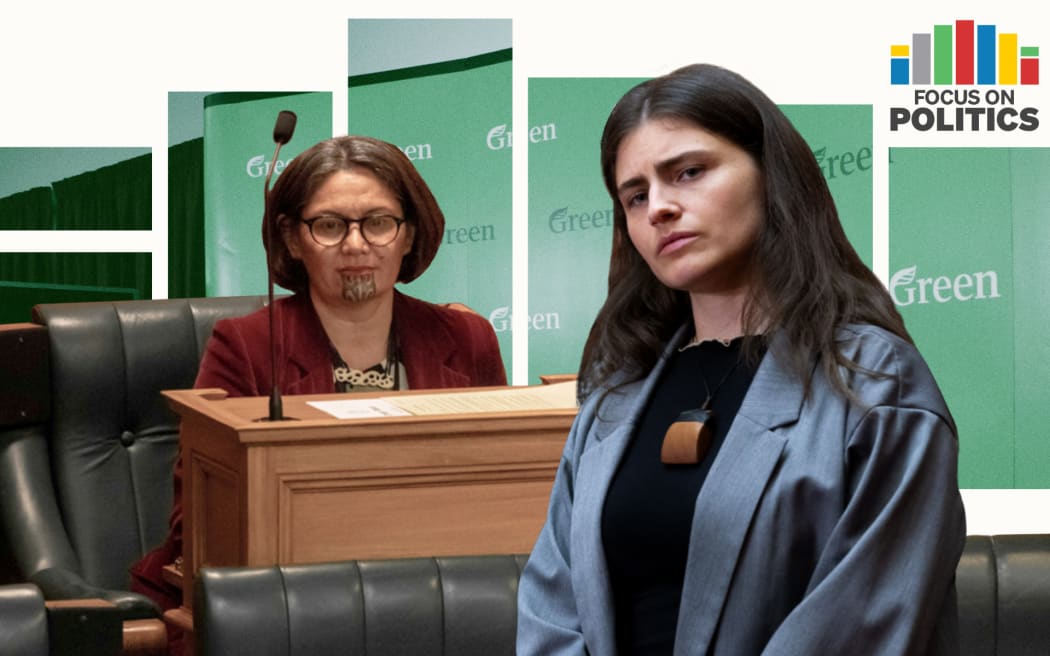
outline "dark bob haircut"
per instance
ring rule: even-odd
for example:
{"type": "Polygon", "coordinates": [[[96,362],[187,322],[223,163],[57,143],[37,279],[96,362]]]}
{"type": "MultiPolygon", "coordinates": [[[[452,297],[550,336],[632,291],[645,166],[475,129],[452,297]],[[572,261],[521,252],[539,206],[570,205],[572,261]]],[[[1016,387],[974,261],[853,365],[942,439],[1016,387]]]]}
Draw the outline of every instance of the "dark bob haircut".
{"type": "Polygon", "coordinates": [[[412,250],[403,258],[398,277],[399,282],[409,283],[423,273],[435,257],[444,233],[444,216],[430,190],[408,157],[394,145],[374,138],[362,136],[341,136],[319,142],[296,157],[280,175],[270,193],[270,216],[264,218],[263,241],[271,260],[275,282],[285,288],[300,293],[309,290],[308,274],[301,261],[293,258],[282,236],[282,231],[301,218],[301,213],[312,197],[331,175],[337,172],[358,169],[368,170],[387,186],[402,206],[404,218],[415,228],[412,250]]]}

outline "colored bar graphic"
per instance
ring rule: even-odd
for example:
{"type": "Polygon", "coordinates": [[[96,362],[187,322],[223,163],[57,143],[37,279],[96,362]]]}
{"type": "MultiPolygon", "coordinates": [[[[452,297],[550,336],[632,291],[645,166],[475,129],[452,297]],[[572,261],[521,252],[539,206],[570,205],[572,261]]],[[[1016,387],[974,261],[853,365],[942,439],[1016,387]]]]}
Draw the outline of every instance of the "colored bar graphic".
{"type": "Polygon", "coordinates": [[[910,83],[909,76],[909,60],[906,58],[893,58],[891,61],[891,84],[896,85],[907,85],[910,83]]]}
{"type": "Polygon", "coordinates": [[[931,35],[928,33],[913,33],[911,70],[912,76],[912,84],[930,84],[931,80],[931,35]]]}
{"type": "Polygon", "coordinates": [[[1039,85],[1039,48],[1035,46],[1020,46],[1018,33],[999,33],[996,25],[977,25],[974,20],[960,19],[951,24],[935,24],[930,33],[913,33],[911,45],[897,44],[890,46],[890,71],[891,85],[925,84],[948,85],[995,85],[1039,85]]]}
{"type": "Polygon", "coordinates": [[[909,63],[910,46],[906,45],[898,45],[890,45],[891,65],[890,77],[892,85],[906,85],[910,84],[909,63]]]}
{"type": "Polygon", "coordinates": [[[998,83],[1001,85],[1014,85],[1018,84],[1018,41],[1016,33],[1004,33],[999,35],[999,79],[998,83]]]}
{"type": "Polygon", "coordinates": [[[952,85],[953,49],[953,25],[934,25],[934,84],[941,85],[952,85]]]}
{"type": "Polygon", "coordinates": [[[975,24],[973,20],[957,20],[956,25],[956,44],[955,83],[961,85],[974,85],[975,57],[975,33],[974,28],[975,24]]]}
{"type": "Polygon", "coordinates": [[[1022,58],[1020,63],[1021,65],[1021,85],[1039,85],[1039,58],[1022,58]]]}
{"type": "Polygon", "coordinates": [[[996,25],[978,25],[977,30],[977,84],[995,84],[996,64],[996,25]]]}
{"type": "Polygon", "coordinates": [[[1021,85],[1035,85],[1039,84],[1039,47],[1020,47],[1021,63],[1021,85]]]}

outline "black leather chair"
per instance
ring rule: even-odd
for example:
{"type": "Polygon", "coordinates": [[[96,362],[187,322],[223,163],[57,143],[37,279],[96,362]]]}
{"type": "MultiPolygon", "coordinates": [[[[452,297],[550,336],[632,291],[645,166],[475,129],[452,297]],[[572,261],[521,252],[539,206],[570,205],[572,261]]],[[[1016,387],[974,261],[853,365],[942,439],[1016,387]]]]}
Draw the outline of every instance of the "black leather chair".
{"type": "MultiPolygon", "coordinates": [[[[272,567],[202,569],[195,586],[194,615],[198,655],[267,653],[278,656],[302,656],[325,653],[377,656],[443,654],[514,654],[517,578],[528,557],[506,555],[346,562],[272,567]]],[[[1050,535],[1007,535],[999,536],[970,536],[957,570],[961,656],[1044,656],[1050,653],[1050,535]]]]}
{"type": "Polygon", "coordinates": [[[252,568],[202,568],[195,586],[194,621],[198,655],[267,654],[271,656],[304,656],[317,654],[443,656],[513,656],[515,649],[517,583],[527,556],[504,555],[341,562],[252,568]]]}
{"type": "Polygon", "coordinates": [[[957,584],[960,627],[960,641],[963,656],[1045,656],[1050,653],[1050,534],[1028,535],[969,536],[957,570],[957,584]]]}
{"type": "Polygon", "coordinates": [[[47,599],[102,598],[119,606],[125,619],[158,617],[158,610],[150,599],[129,592],[129,566],[165,537],[173,498],[172,467],[177,451],[177,419],[159,392],[166,389],[189,388],[193,384],[205,343],[217,318],[246,314],[264,305],[265,296],[41,305],[34,308],[34,322],[43,328],[27,327],[27,333],[47,335],[34,349],[9,347],[0,354],[0,378],[45,372],[47,384],[24,403],[29,413],[16,409],[0,422],[0,521],[21,579],[38,584],[47,599]]]}
{"type": "Polygon", "coordinates": [[[47,616],[42,593],[36,586],[29,584],[0,585],[0,652],[6,656],[48,656],[49,650],[47,616]]]}
{"type": "Polygon", "coordinates": [[[7,656],[116,656],[123,653],[158,653],[154,651],[125,650],[128,645],[123,639],[122,628],[118,608],[101,600],[89,600],[46,602],[40,589],[31,583],[15,584],[0,585],[0,654],[7,656]]]}

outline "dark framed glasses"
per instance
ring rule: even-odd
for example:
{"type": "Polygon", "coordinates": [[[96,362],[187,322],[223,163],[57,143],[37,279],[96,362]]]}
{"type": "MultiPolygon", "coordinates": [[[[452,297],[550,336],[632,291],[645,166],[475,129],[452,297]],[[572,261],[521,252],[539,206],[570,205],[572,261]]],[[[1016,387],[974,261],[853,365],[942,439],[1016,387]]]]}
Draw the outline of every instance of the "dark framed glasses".
{"type": "Polygon", "coordinates": [[[356,224],[361,232],[362,237],[369,245],[377,247],[388,245],[396,239],[402,225],[407,220],[403,218],[385,214],[375,214],[356,219],[336,215],[322,215],[307,219],[300,218],[301,222],[307,225],[311,235],[315,242],[324,247],[339,245],[349,233],[351,224],[356,224]]]}

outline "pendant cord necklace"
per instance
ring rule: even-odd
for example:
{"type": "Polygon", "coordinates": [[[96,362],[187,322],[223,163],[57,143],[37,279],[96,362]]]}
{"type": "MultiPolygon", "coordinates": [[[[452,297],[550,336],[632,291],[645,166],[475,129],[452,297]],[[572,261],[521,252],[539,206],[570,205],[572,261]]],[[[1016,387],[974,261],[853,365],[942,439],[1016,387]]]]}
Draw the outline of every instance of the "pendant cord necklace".
{"type": "MultiPolygon", "coordinates": [[[[665,434],[661,450],[661,462],[668,464],[697,464],[702,460],[710,448],[713,436],[713,430],[711,426],[713,419],[713,412],[710,407],[712,400],[741,362],[738,356],[732,365],[713,390],[709,387],[706,376],[700,371],[701,379],[704,385],[706,397],[700,407],[683,411],[671,425],[665,434]]],[[[693,341],[680,351],[700,343],[693,341]]],[[[729,346],[724,342],[717,340],[725,346],[729,346]]]]}

